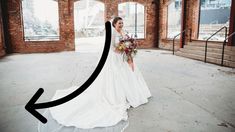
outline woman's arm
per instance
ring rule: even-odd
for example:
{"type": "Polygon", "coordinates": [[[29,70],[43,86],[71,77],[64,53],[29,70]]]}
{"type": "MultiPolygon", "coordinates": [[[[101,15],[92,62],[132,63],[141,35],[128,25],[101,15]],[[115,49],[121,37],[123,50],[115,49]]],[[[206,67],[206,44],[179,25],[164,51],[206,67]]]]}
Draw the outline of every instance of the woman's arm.
{"type": "Polygon", "coordinates": [[[119,40],[117,34],[117,33],[113,27],[112,30],[113,28],[112,32],[113,30],[112,35],[112,41],[111,45],[112,47],[112,51],[113,49],[115,53],[121,53],[120,50],[117,49],[117,47],[119,44],[119,40]]]}

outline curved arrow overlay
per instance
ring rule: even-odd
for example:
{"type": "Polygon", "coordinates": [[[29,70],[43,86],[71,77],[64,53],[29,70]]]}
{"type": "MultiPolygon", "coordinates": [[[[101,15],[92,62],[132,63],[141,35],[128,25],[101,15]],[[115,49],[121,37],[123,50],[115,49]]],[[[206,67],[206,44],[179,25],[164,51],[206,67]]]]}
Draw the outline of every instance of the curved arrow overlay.
{"type": "Polygon", "coordinates": [[[66,96],[56,100],[50,102],[38,103],[34,103],[37,101],[44,91],[43,88],[39,88],[38,90],[25,106],[25,109],[39,120],[43,123],[47,123],[47,119],[40,114],[40,113],[36,111],[36,109],[40,109],[52,107],[63,104],[64,103],[71,100],[79,95],[90,86],[99,74],[103,67],[106,61],[109,51],[111,40],[111,24],[109,21],[105,23],[106,32],[105,43],[105,44],[101,58],[95,70],[85,83],[79,88],[70,94],[66,96]]]}

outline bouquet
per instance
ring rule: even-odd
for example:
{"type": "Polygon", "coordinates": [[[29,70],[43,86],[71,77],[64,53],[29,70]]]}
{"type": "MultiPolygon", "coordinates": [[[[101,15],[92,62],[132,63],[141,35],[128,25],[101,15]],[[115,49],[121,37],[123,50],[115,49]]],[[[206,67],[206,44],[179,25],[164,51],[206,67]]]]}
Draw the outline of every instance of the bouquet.
{"type": "Polygon", "coordinates": [[[119,40],[119,43],[117,47],[116,46],[116,50],[117,50],[121,53],[123,54],[123,59],[127,61],[128,62],[133,61],[133,57],[136,55],[137,51],[137,43],[133,37],[132,36],[130,37],[129,35],[125,35],[125,37],[121,37],[119,40]]]}

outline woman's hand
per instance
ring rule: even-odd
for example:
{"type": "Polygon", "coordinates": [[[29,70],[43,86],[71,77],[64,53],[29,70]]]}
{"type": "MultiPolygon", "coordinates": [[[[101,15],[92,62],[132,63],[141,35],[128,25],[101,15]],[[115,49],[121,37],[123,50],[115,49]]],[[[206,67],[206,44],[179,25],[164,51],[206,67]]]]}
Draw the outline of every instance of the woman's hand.
{"type": "Polygon", "coordinates": [[[127,61],[132,70],[133,72],[134,70],[134,66],[133,59],[131,58],[129,58],[128,61],[127,61]]]}
{"type": "Polygon", "coordinates": [[[115,47],[114,52],[120,54],[122,52],[116,48],[115,47]]]}

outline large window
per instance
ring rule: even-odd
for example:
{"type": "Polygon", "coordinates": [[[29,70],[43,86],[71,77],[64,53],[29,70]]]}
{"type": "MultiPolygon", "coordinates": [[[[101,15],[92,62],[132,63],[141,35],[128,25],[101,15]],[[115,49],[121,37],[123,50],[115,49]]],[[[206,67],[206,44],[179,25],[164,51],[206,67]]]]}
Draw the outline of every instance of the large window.
{"type": "MultiPolygon", "coordinates": [[[[229,27],[229,21],[231,4],[231,0],[201,0],[200,3],[200,16],[199,35],[199,39],[204,40],[205,40],[222,27],[225,26],[229,27]]],[[[210,39],[210,40],[219,41],[223,41],[224,39],[225,30],[223,30],[220,32],[215,36],[210,39]]]]}
{"type": "Polygon", "coordinates": [[[76,38],[94,37],[103,36],[104,36],[105,32],[105,28],[104,11],[104,3],[94,0],[79,0],[81,1],[76,1],[74,4],[74,14],[75,30],[75,34],[76,38]]]}
{"type": "Polygon", "coordinates": [[[127,3],[122,3],[118,5],[118,8],[119,16],[123,18],[124,24],[124,28],[128,33],[134,37],[139,38],[144,38],[145,36],[145,13],[144,6],[138,3],[134,2],[125,2],[127,3]]]}
{"type": "Polygon", "coordinates": [[[54,0],[22,0],[23,19],[24,31],[24,37],[25,41],[42,41],[59,40],[59,20],[58,1],[54,0]]]}
{"type": "Polygon", "coordinates": [[[180,33],[181,27],[181,20],[182,0],[175,0],[171,2],[168,6],[168,16],[167,23],[168,21],[167,26],[167,38],[172,38],[176,35],[180,33]]]}

